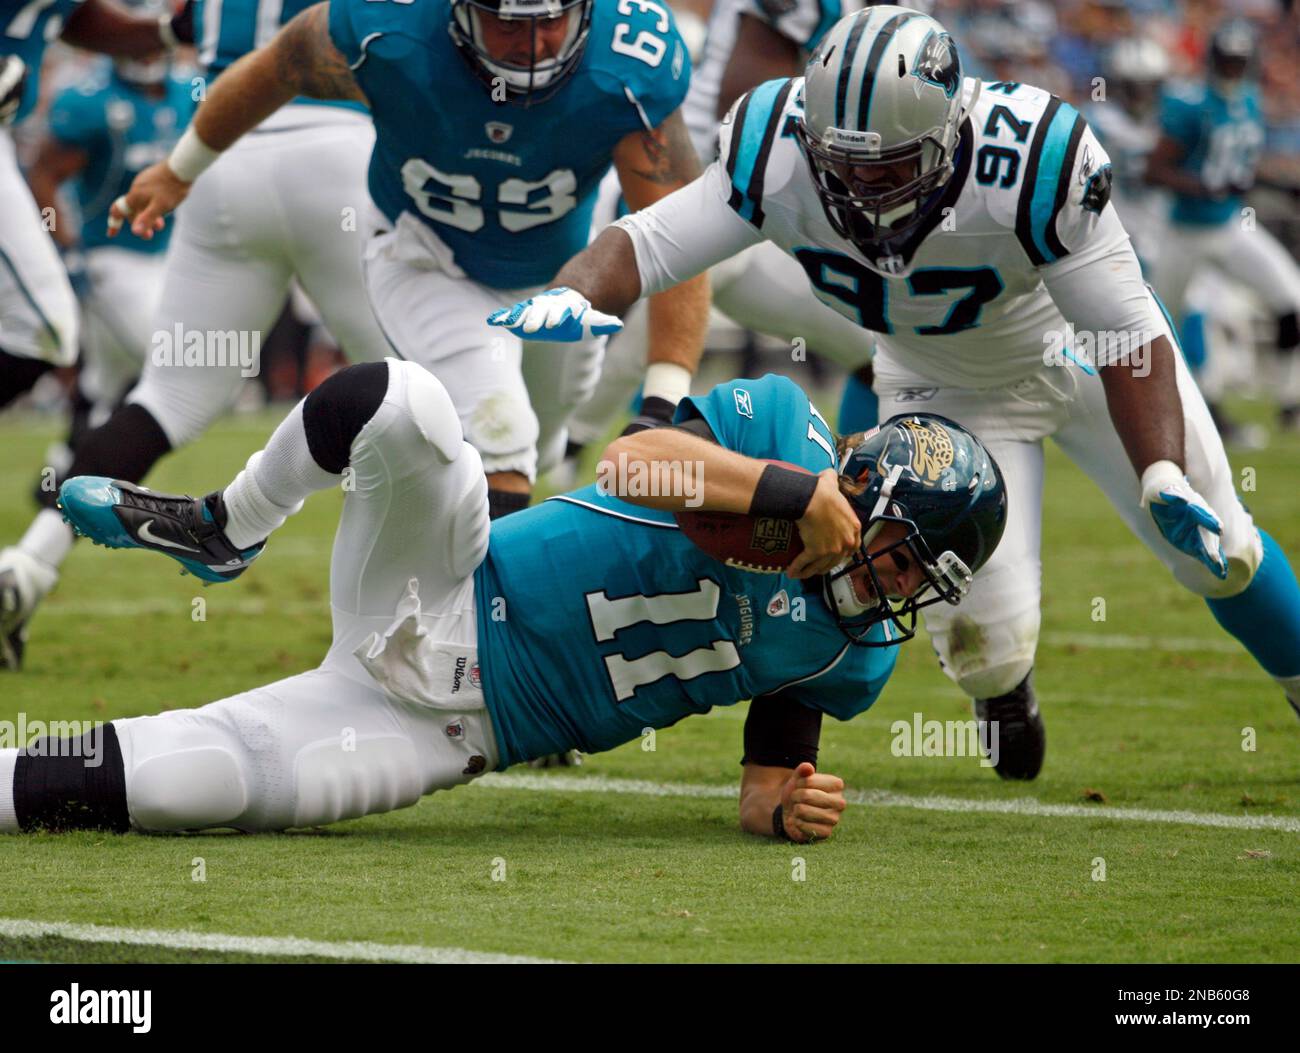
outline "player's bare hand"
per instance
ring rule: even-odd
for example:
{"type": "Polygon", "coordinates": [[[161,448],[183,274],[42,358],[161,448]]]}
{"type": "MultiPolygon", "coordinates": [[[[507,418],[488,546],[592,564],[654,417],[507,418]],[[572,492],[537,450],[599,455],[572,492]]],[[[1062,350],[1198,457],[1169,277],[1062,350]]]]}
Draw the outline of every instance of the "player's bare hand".
{"type": "Polygon", "coordinates": [[[830,838],[846,806],[843,780],[836,776],[817,772],[814,765],[803,761],[783,787],[781,797],[783,821],[787,835],[801,843],[830,838]]]}
{"type": "Polygon", "coordinates": [[[827,573],[852,556],[861,543],[861,524],[855,512],[840,490],[836,469],[828,468],[820,472],[816,489],[803,518],[797,524],[804,549],[792,562],[786,572],[792,578],[805,578],[827,573]]]}
{"type": "Polygon", "coordinates": [[[164,217],[176,209],[189,193],[192,184],[180,180],[165,162],[159,162],[140,172],[127,192],[112,203],[108,221],[108,236],[116,236],[124,222],[129,221],[132,234],[149,241],[164,225],[164,217]]]}

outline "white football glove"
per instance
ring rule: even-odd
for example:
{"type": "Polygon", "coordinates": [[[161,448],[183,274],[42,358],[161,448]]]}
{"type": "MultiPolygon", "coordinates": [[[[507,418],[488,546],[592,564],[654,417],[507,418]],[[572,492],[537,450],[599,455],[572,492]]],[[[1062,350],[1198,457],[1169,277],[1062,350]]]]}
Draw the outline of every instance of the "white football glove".
{"type": "Polygon", "coordinates": [[[489,325],[504,327],[525,340],[556,342],[576,342],[589,340],[593,337],[615,333],[623,328],[623,324],[618,318],[593,310],[589,301],[576,291],[564,286],[545,291],[521,303],[495,311],[487,320],[489,325]]]}
{"type": "Polygon", "coordinates": [[[1142,493],[1141,506],[1149,509],[1162,535],[1180,551],[1199,560],[1220,579],[1226,579],[1229,570],[1221,549],[1222,523],[1208,504],[1192,487],[1180,467],[1169,461],[1158,461],[1147,467],[1141,478],[1142,493]]]}

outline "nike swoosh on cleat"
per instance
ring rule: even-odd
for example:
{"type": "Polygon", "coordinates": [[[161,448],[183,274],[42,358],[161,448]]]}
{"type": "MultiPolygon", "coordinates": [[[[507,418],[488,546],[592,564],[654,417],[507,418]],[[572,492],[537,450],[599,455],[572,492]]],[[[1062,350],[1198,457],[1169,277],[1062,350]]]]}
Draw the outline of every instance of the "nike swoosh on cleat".
{"type": "Polygon", "coordinates": [[[159,537],[151,532],[149,528],[155,521],[151,519],[144,522],[137,530],[137,536],[141,539],[152,544],[188,552],[198,553],[200,550],[159,537]]]}

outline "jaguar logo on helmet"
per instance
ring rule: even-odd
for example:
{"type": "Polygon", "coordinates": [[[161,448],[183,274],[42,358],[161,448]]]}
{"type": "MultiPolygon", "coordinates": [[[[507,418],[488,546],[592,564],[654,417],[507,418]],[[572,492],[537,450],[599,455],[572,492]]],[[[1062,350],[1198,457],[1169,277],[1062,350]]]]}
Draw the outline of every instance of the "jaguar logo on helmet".
{"type": "MultiPolygon", "coordinates": [[[[947,33],[932,33],[923,46],[911,73],[921,82],[934,84],[942,88],[948,98],[954,97],[961,85],[962,76],[959,57],[955,46],[947,33]]],[[[919,97],[920,87],[918,83],[917,92],[919,97]]]]}
{"type": "Polygon", "coordinates": [[[943,480],[945,472],[952,467],[954,459],[954,443],[951,435],[940,423],[915,419],[902,420],[901,425],[911,440],[911,469],[919,479],[928,482],[939,482],[943,480]]]}

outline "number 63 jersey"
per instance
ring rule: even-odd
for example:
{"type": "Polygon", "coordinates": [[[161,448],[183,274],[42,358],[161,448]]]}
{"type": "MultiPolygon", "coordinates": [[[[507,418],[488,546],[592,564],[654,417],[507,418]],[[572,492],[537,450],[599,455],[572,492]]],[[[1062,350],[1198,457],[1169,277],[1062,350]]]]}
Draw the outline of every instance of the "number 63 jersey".
{"type": "MultiPolygon", "coordinates": [[[[719,158],[697,182],[652,207],[618,221],[634,242],[644,295],[650,295],[765,238],[800,262],[819,299],[878,336],[878,376],[893,362],[940,385],[978,388],[1005,385],[1043,368],[1052,349],[1064,343],[1065,320],[1094,332],[1160,330],[1124,229],[1110,204],[1110,161],[1085,121],[1072,106],[1036,87],[1000,82],[983,86],[961,127],[952,176],[927,207],[927,218],[894,258],[868,261],[855,245],[839,236],[827,220],[794,129],[803,114],[802,78],[768,81],[737,101],[722,127],[719,158]]],[[[969,107],[977,82],[968,77],[961,87],[969,107]]]]}
{"type": "Polygon", "coordinates": [[[404,211],[427,224],[453,252],[456,265],[472,279],[493,288],[518,289],[545,284],[587,242],[598,184],[611,163],[613,149],[627,134],[659,126],[684,100],[690,78],[690,58],[664,0],[595,0],[588,40],[578,65],[554,95],[526,107],[508,102],[503,83],[497,91],[479,79],[449,36],[450,0],[331,0],[330,33],[370,103],[377,139],[369,170],[370,197],[393,224],[404,211]]]}
{"type": "MultiPolygon", "coordinates": [[[[679,531],[672,515],[619,500],[603,484],[558,497],[493,523],[488,555],[475,574],[479,658],[484,693],[504,765],[576,747],[590,753],[606,750],[687,716],[780,690],[783,697],[846,720],[872,705],[894,667],[896,648],[853,646],[841,632],[814,583],[734,569],[702,552],[679,531]]],[[[749,456],[778,459],[818,472],[835,464],[833,437],[803,391],[787,378],[769,376],[720,384],[709,395],[682,401],[677,419],[702,418],[722,445],[749,456]]],[[[870,639],[887,643],[886,629],[876,626],[870,639]]],[[[636,494],[636,478],[627,474],[624,493],[636,494]]]]}

